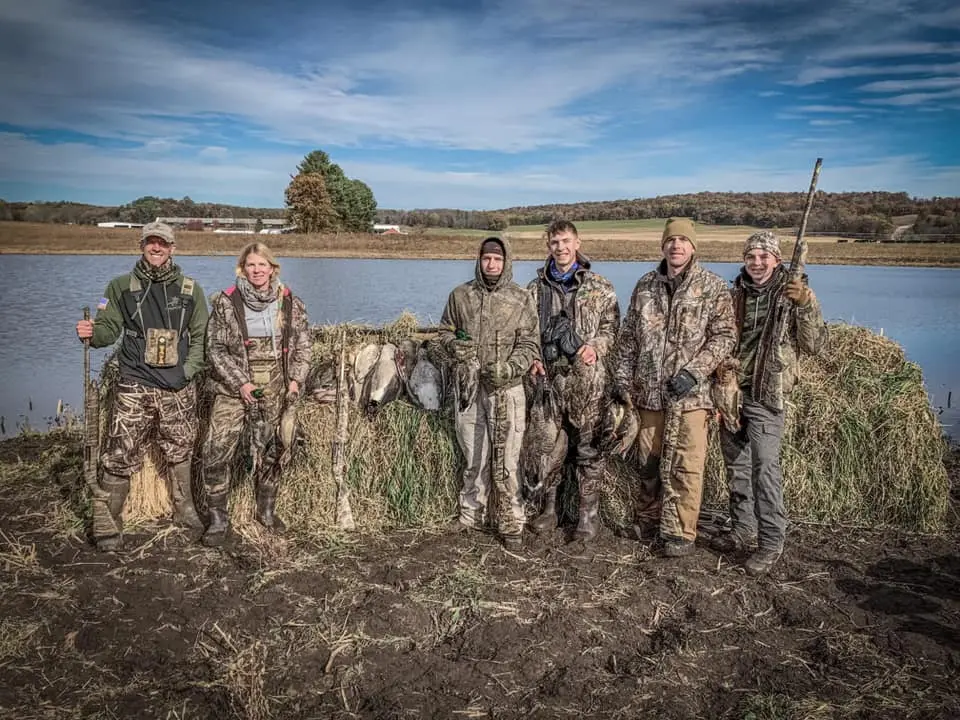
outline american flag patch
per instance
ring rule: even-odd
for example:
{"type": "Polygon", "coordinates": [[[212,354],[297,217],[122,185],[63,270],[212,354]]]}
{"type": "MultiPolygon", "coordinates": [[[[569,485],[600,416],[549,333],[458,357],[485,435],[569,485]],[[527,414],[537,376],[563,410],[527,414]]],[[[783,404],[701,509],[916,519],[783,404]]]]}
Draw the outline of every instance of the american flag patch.
{"type": "Polygon", "coordinates": [[[106,298],[101,298],[98,303],[97,306],[97,310],[105,310],[108,304],[108,299],[106,298]]]}

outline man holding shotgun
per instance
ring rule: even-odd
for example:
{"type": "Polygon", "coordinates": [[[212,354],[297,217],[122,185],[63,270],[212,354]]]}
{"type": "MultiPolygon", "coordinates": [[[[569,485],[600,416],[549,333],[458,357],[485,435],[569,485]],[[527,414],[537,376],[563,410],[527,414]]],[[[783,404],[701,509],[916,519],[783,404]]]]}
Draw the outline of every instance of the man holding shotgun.
{"type": "Polygon", "coordinates": [[[826,338],[826,328],[818,302],[803,273],[806,248],[803,236],[820,167],[818,159],[790,269],[783,267],[778,237],[769,230],[758,231],[747,238],[744,248],[744,264],[733,285],[732,294],[738,333],[734,357],[739,363],[739,384],[741,392],[740,428],[736,431],[721,423],[720,437],[730,495],[731,531],[715,537],[711,544],[713,548],[725,553],[742,552],[757,542],[758,548],[743,563],[748,575],[757,576],[767,573],[780,557],[784,545],[786,521],[779,456],[785,416],[785,402],[796,381],[800,352],[818,353],[826,338]]]}

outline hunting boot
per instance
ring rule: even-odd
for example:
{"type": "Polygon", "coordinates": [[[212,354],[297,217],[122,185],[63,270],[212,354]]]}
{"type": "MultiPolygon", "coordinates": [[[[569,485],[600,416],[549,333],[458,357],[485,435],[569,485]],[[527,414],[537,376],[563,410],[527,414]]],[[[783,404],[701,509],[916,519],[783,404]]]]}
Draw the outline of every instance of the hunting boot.
{"type": "Polygon", "coordinates": [[[778,549],[764,548],[760,548],[745,561],[743,566],[747,575],[753,577],[757,577],[768,573],[772,567],[781,557],[782,551],[778,549]]]}
{"type": "Polygon", "coordinates": [[[208,505],[209,523],[201,539],[202,543],[208,547],[218,547],[223,544],[229,527],[229,518],[227,508],[227,493],[214,496],[208,496],[208,505]]]}
{"type": "Polygon", "coordinates": [[[173,521],[178,525],[195,530],[203,530],[204,527],[196,511],[193,499],[191,483],[191,462],[189,459],[170,466],[170,481],[172,492],[174,509],[173,516],[173,521]]]}
{"type": "Polygon", "coordinates": [[[538,533],[553,529],[557,527],[558,519],[556,513],[556,501],[558,488],[551,488],[546,491],[544,501],[544,506],[542,511],[539,515],[529,522],[529,526],[533,532],[538,533]]]}
{"type": "Polygon", "coordinates": [[[579,499],[579,511],[578,524],[573,534],[574,540],[580,540],[586,542],[592,541],[599,532],[599,511],[600,497],[599,492],[594,491],[586,494],[582,494],[579,499]]]}
{"type": "Polygon", "coordinates": [[[99,551],[108,552],[121,550],[123,546],[122,525],[122,509],[129,491],[130,483],[129,477],[124,477],[104,472],[93,494],[92,506],[93,516],[93,537],[99,551]]]}
{"type": "Polygon", "coordinates": [[[745,552],[749,546],[756,544],[756,535],[736,529],[721,533],[713,537],[709,543],[711,548],[723,554],[732,554],[745,552]]]}
{"type": "Polygon", "coordinates": [[[281,534],[287,529],[284,523],[275,513],[275,506],[278,483],[270,481],[262,481],[258,484],[256,496],[256,513],[255,518],[260,524],[277,534],[281,534]]]}

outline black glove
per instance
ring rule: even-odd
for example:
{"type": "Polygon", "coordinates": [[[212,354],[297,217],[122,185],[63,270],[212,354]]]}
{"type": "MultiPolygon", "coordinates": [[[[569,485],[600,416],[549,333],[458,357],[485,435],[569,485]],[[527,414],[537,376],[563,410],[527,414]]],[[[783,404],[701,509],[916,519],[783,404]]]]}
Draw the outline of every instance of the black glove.
{"type": "Polygon", "coordinates": [[[697,386],[698,382],[691,373],[684,369],[671,378],[667,382],[667,390],[673,399],[678,400],[690,394],[693,389],[697,386]]]}
{"type": "Polygon", "coordinates": [[[544,358],[547,362],[551,362],[562,355],[571,360],[576,355],[583,343],[569,318],[564,312],[553,318],[543,341],[544,349],[544,358]],[[552,345],[555,349],[552,353],[546,349],[552,345]]]}

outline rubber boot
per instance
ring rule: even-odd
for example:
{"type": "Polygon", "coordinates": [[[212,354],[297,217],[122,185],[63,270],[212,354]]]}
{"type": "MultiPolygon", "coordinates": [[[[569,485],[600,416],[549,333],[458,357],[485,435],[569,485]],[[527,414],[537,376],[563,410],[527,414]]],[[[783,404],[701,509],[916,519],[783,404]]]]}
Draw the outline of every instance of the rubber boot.
{"type": "Polygon", "coordinates": [[[262,482],[258,484],[256,496],[256,514],[255,518],[260,524],[277,534],[281,534],[287,529],[284,523],[275,513],[275,506],[277,490],[277,483],[273,482],[262,482]]]}
{"type": "Polygon", "coordinates": [[[208,496],[208,505],[209,523],[201,539],[202,544],[208,547],[218,547],[223,544],[229,527],[229,518],[227,508],[227,494],[216,496],[208,496]]]}
{"type": "Polygon", "coordinates": [[[529,522],[529,526],[532,531],[539,534],[539,533],[556,528],[558,523],[556,511],[556,500],[558,488],[551,488],[546,491],[543,510],[539,515],[529,522]]]}
{"type": "Polygon", "coordinates": [[[593,540],[599,532],[599,505],[600,497],[598,492],[591,492],[593,493],[582,494],[579,499],[579,514],[577,527],[573,534],[573,539],[588,542],[593,540]]]}
{"type": "Polygon", "coordinates": [[[191,483],[191,460],[186,460],[169,467],[174,508],[173,521],[178,525],[195,530],[203,530],[204,527],[196,511],[193,499],[191,483]]]}
{"type": "Polygon", "coordinates": [[[121,550],[123,546],[122,524],[122,514],[123,506],[129,491],[130,483],[129,477],[119,476],[108,472],[104,472],[98,483],[98,487],[94,494],[92,505],[93,515],[93,537],[99,550],[105,552],[109,552],[121,550]]]}

